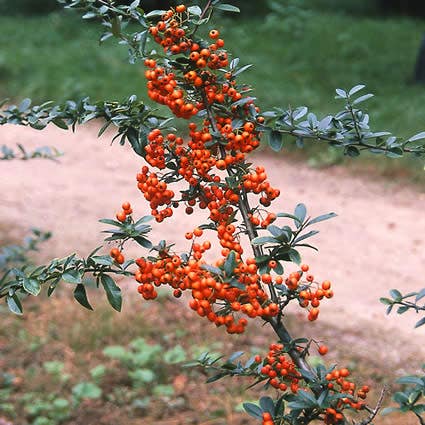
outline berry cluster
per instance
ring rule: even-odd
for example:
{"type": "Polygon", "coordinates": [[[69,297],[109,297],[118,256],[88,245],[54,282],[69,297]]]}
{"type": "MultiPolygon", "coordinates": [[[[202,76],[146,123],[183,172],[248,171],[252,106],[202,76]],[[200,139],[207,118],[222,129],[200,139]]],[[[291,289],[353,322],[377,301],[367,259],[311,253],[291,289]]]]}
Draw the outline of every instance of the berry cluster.
{"type": "MultiPolygon", "coordinates": [[[[225,276],[216,275],[204,267],[203,254],[212,246],[208,240],[201,243],[192,242],[191,259],[184,261],[178,255],[169,253],[159,253],[159,258],[155,261],[151,261],[141,258],[135,261],[139,268],[135,275],[135,279],[140,283],[138,290],[143,297],[148,300],[156,298],[157,294],[156,288],[162,285],[168,285],[172,287],[174,296],[179,298],[183,291],[190,291],[192,296],[189,305],[199,316],[204,317],[218,326],[224,325],[229,333],[242,333],[247,325],[246,317],[236,318],[235,314],[243,314],[251,318],[259,317],[273,317],[278,313],[279,309],[275,303],[271,302],[261,286],[254,259],[248,259],[246,264],[241,261],[233,271],[232,276],[237,281],[237,285],[228,282],[225,276]]],[[[191,232],[186,233],[186,239],[191,239],[202,236],[203,231],[198,228],[191,232]]],[[[227,258],[217,261],[216,267],[222,267],[227,258]]]]}
{"type": "MultiPolygon", "coordinates": [[[[261,375],[268,378],[268,384],[281,391],[285,391],[289,390],[296,395],[298,391],[303,378],[292,361],[287,355],[282,344],[271,344],[267,356],[263,359],[258,354],[255,358],[255,362],[262,366],[260,370],[261,375]]],[[[334,407],[325,409],[323,420],[325,424],[333,425],[342,424],[344,421],[344,416],[342,410],[347,407],[356,410],[360,410],[364,408],[364,403],[354,398],[364,399],[369,391],[369,386],[364,386],[356,392],[356,385],[347,379],[350,374],[349,369],[343,368],[334,370],[326,376],[327,386],[330,391],[344,395],[339,398],[334,407]]],[[[263,425],[274,424],[273,419],[269,413],[263,413],[263,425]]]]}

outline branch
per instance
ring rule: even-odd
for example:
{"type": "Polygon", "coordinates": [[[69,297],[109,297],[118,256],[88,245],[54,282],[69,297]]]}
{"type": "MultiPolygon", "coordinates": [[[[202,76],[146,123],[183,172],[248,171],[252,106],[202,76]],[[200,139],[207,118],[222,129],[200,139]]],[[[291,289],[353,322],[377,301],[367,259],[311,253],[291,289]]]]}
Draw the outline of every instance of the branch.
{"type": "Polygon", "coordinates": [[[381,391],[381,392],[380,396],[374,409],[372,409],[365,405],[365,409],[370,413],[369,417],[358,423],[357,424],[353,422],[353,425],[366,425],[371,424],[380,410],[381,409],[384,398],[387,392],[387,388],[385,385],[381,391]]]}

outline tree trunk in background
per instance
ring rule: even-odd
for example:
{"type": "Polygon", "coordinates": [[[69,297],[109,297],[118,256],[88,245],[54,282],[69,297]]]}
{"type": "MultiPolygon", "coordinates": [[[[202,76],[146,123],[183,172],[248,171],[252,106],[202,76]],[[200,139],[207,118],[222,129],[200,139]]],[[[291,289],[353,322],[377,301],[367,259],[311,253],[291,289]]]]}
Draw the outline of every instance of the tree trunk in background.
{"type": "Polygon", "coordinates": [[[422,39],[417,58],[415,68],[414,78],[415,82],[420,83],[425,83],[425,33],[422,39]]]}
{"type": "Polygon", "coordinates": [[[409,15],[415,17],[425,17],[425,0],[378,0],[379,6],[382,11],[386,14],[396,13],[397,14],[409,15]]]}

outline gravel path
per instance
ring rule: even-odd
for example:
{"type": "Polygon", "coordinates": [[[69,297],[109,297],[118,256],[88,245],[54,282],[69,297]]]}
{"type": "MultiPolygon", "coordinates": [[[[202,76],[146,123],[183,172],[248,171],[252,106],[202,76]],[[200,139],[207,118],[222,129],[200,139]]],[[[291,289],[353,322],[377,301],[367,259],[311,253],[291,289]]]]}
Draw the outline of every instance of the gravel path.
{"type": "MultiPolygon", "coordinates": [[[[333,211],[338,214],[338,218],[316,225],[321,232],[314,241],[320,252],[306,251],[303,256],[319,279],[329,278],[334,284],[335,296],[334,301],[325,303],[321,315],[322,320],[335,320],[341,325],[366,321],[389,331],[390,327],[417,341],[419,351],[424,344],[425,327],[413,331],[414,314],[385,318],[383,305],[377,300],[392,288],[410,291],[424,286],[425,262],[425,193],[386,180],[372,181],[371,177],[349,175],[346,170],[337,167],[325,170],[309,169],[304,164],[288,162],[284,155],[276,156],[259,153],[253,162],[265,165],[272,185],[281,189],[282,196],[273,204],[274,210],[291,212],[300,200],[306,204],[311,216],[333,211]]],[[[109,146],[110,137],[106,135],[97,140],[94,127],[80,129],[74,134],[54,128],[39,132],[24,128],[10,126],[0,128],[1,142],[10,145],[19,142],[30,148],[42,145],[54,145],[66,154],[58,162],[42,160],[4,162],[0,164],[0,212],[3,232],[6,238],[23,237],[27,228],[34,227],[52,230],[55,238],[43,248],[41,260],[62,256],[74,251],[84,255],[101,243],[104,226],[97,222],[99,218],[113,216],[123,201],[130,200],[137,215],[148,214],[146,206],[136,186],[135,175],[143,163],[130,149],[117,145],[109,146]]],[[[203,221],[203,217],[185,217],[179,212],[174,219],[154,227],[154,238],[180,239],[188,229],[203,221]]],[[[129,255],[138,255],[135,247],[128,250],[129,255]]]]}

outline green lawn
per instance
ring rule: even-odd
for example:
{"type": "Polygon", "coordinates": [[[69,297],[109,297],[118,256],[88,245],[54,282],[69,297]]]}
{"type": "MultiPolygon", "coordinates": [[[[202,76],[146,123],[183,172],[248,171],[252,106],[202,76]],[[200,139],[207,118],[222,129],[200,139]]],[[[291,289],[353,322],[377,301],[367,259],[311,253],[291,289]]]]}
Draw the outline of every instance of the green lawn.
{"type": "MultiPolygon", "coordinates": [[[[333,99],[335,87],[347,88],[363,82],[377,97],[368,103],[373,128],[377,130],[389,130],[400,136],[407,136],[425,129],[425,86],[411,84],[413,69],[422,34],[422,22],[407,18],[377,19],[315,10],[298,15],[238,20],[221,19],[219,28],[226,40],[227,47],[245,62],[254,64],[253,68],[242,77],[255,87],[255,95],[262,107],[307,105],[320,116],[337,110],[340,105],[333,99]]],[[[95,24],[81,21],[75,15],[57,14],[35,18],[1,17],[2,39],[0,50],[0,97],[9,97],[15,100],[28,96],[36,101],[61,100],[89,95],[94,99],[120,99],[130,94],[144,97],[145,85],[142,66],[127,64],[126,48],[109,41],[99,49],[97,40],[101,29],[95,24]]],[[[415,178],[423,181],[423,161],[411,160],[401,164],[415,178]]],[[[385,159],[379,166],[387,167],[385,159]]]]}

